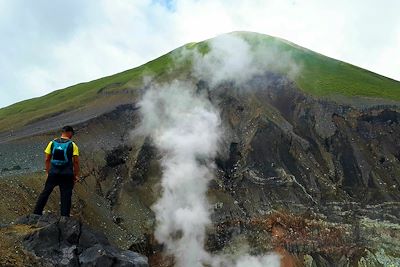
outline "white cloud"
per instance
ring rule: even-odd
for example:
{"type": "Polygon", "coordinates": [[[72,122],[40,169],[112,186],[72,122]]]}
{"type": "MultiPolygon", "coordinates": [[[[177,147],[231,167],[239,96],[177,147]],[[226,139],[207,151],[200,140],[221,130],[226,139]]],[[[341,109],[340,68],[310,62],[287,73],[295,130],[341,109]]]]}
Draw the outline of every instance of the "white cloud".
{"type": "Polygon", "coordinates": [[[388,0],[384,1],[344,1],[323,1],[313,0],[307,1],[285,0],[256,1],[220,0],[178,0],[174,1],[128,0],[75,1],[62,2],[46,0],[30,1],[17,0],[13,1],[0,0],[0,35],[2,36],[0,60],[0,107],[77,83],[94,79],[140,65],[177,47],[189,42],[210,38],[222,33],[237,30],[254,31],[284,38],[318,52],[371,70],[383,75],[400,80],[400,17],[396,13],[400,8],[400,2],[388,0]]]}

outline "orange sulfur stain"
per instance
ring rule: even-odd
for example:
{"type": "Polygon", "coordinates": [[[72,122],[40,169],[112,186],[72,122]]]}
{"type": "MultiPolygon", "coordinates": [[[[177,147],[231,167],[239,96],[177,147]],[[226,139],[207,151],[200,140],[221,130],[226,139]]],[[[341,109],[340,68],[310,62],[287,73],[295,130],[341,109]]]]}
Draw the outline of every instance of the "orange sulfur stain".
{"type": "MultiPolygon", "coordinates": [[[[276,247],[274,251],[281,256],[281,260],[280,265],[282,267],[293,267],[300,266],[298,260],[285,249],[282,247],[276,247]]],[[[272,236],[279,239],[284,238],[285,234],[285,230],[281,227],[277,225],[276,225],[272,227],[271,232],[272,236]]]]}
{"type": "Polygon", "coordinates": [[[292,267],[301,266],[297,259],[292,255],[285,249],[281,247],[277,247],[274,251],[281,256],[281,260],[280,265],[282,267],[292,267]]]}

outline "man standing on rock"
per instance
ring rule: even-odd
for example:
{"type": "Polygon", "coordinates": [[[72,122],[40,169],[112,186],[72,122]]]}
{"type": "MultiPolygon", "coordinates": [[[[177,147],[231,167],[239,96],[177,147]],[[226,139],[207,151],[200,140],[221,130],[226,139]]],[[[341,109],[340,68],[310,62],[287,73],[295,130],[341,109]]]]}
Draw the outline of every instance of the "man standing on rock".
{"type": "Polygon", "coordinates": [[[75,182],[79,181],[79,173],[80,169],[79,164],[79,151],[78,147],[71,139],[74,134],[74,129],[70,126],[66,126],[62,128],[62,133],[60,138],[50,141],[44,152],[45,152],[45,163],[47,178],[44,188],[38,199],[34,210],[34,214],[41,215],[51,193],[56,186],[59,186],[61,202],[61,216],[69,217],[70,213],[72,193],[75,182]]]}

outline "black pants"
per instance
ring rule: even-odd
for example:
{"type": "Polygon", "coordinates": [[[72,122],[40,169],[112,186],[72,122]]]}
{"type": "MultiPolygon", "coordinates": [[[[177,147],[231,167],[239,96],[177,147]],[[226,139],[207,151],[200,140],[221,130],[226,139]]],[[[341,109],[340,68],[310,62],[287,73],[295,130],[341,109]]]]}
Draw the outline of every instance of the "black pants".
{"type": "Polygon", "coordinates": [[[39,196],[34,210],[34,214],[42,215],[43,210],[54,187],[59,186],[60,192],[60,197],[61,203],[60,208],[61,212],[61,216],[69,216],[70,214],[71,204],[72,192],[74,184],[72,176],[61,176],[49,174],[42,192],[39,196]]]}

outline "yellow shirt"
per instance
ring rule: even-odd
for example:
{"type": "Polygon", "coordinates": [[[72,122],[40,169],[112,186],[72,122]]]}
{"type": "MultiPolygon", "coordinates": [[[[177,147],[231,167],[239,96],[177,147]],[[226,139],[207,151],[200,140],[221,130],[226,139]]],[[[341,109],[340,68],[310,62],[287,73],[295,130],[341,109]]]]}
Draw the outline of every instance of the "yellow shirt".
{"type": "MultiPolygon", "coordinates": [[[[79,156],[79,149],[77,145],[73,142],[72,141],[73,149],[73,156],[79,156]]],[[[53,141],[50,141],[45,150],[43,151],[47,154],[51,154],[52,153],[51,150],[51,146],[53,141]]]]}

